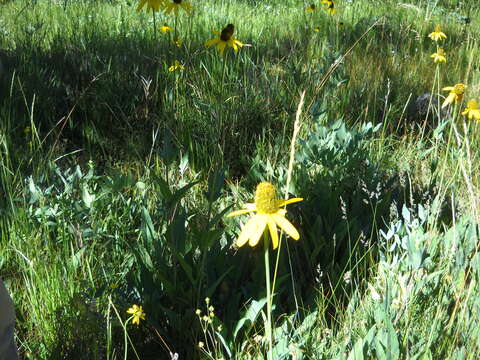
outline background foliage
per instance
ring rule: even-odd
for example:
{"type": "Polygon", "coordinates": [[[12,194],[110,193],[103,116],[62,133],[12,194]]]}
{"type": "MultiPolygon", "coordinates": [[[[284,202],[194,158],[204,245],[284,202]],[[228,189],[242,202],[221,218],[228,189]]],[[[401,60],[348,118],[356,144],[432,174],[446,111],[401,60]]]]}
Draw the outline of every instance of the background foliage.
{"type": "Polygon", "coordinates": [[[428,93],[436,100],[439,87],[465,82],[469,98],[479,98],[478,10],[474,1],[337,1],[335,17],[321,10],[307,15],[302,1],[192,1],[194,13],[177,19],[157,13],[156,24],[176,25],[175,33],[154,32],[151,13],[135,12],[136,2],[110,1],[49,1],[13,0],[0,3],[0,166],[0,272],[15,300],[18,320],[17,340],[22,356],[29,359],[68,359],[173,358],[217,358],[264,359],[263,325],[265,297],[262,250],[232,246],[241,226],[238,219],[226,219],[224,214],[251,200],[256,183],[267,180],[305,201],[289,208],[288,218],[300,229],[300,241],[287,240],[280,256],[275,301],[275,359],[477,359],[480,345],[479,318],[480,313],[478,235],[478,123],[466,121],[453,110],[438,114],[433,103],[424,108],[418,99],[428,93]],[[223,58],[202,44],[228,23],[235,23],[237,38],[249,45],[223,58]],[[301,90],[306,92],[292,181],[285,189],[291,136],[301,90]],[[436,47],[427,36],[439,22],[446,34],[447,63],[440,65],[438,78],[430,57],[436,47]],[[131,304],[143,305],[147,321],[123,327],[131,304]],[[176,59],[184,63],[185,71],[167,71],[176,59]],[[211,324],[202,319],[211,304],[214,308],[211,324]],[[183,41],[180,48],[172,43],[175,35],[183,41]]]}

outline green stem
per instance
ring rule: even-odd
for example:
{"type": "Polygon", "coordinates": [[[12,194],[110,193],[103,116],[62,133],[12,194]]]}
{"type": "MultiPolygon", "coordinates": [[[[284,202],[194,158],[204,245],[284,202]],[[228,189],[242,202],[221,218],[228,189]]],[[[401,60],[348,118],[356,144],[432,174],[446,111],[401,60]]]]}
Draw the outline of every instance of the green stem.
{"type": "Polygon", "coordinates": [[[226,54],[225,54],[221,57],[223,57],[223,64],[222,73],[221,90],[221,95],[223,95],[224,82],[226,73],[226,54]]]}
{"type": "Polygon", "coordinates": [[[153,8],[152,10],[153,18],[154,35],[154,39],[156,42],[157,38],[157,34],[156,17],[156,12],[153,8]]]}
{"type": "Polygon", "coordinates": [[[266,230],[264,233],[264,249],[265,271],[266,284],[267,296],[267,323],[265,327],[265,336],[267,337],[269,344],[268,360],[273,360],[273,350],[272,327],[272,301],[270,281],[269,251],[269,238],[266,230]]]}

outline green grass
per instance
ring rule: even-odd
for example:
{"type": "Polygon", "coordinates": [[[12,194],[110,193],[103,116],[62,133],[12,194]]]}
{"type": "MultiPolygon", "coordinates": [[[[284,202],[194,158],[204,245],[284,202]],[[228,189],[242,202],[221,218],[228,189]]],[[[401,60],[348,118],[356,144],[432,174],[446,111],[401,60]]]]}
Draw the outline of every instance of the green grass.
{"type": "MultiPolygon", "coordinates": [[[[174,33],[153,32],[152,13],[136,13],[136,2],[67,1],[63,2],[14,0],[0,3],[0,57],[5,69],[0,78],[0,272],[13,296],[17,312],[17,343],[24,359],[159,359],[176,352],[184,359],[264,359],[268,345],[264,338],[265,296],[263,253],[260,248],[234,248],[241,223],[224,215],[251,200],[257,182],[273,181],[281,192],[306,199],[289,207],[288,217],[302,234],[298,242],[287,239],[280,251],[274,313],[274,359],[477,359],[480,354],[478,220],[479,152],[478,123],[460,116],[468,99],[480,99],[479,12],[474,1],[417,1],[407,5],[396,2],[336,1],[337,15],[331,16],[322,10],[307,15],[303,1],[192,1],[194,14],[180,16],[174,33]],[[247,44],[236,55],[230,50],[225,58],[203,44],[229,23],[235,24],[236,38],[247,44]],[[438,115],[439,88],[463,82],[468,86],[464,102],[438,115]],[[290,187],[285,190],[295,114],[303,91],[305,95],[290,187]],[[442,44],[448,61],[437,69],[430,57],[437,47],[427,36],[439,22],[448,37],[442,44]],[[126,322],[131,305],[143,305],[147,318],[137,326],[126,322]],[[427,92],[434,94],[428,113],[415,110],[415,99],[427,92]],[[211,324],[195,315],[198,308],[204,316],[211,304],[215,309],[211,324]],[[184,63],[185,71],[168,72],[175,59],[184,63]],[[183,41],[179,48],[172,43],[175,35],[183,41]]],[[[175,26],[173,18],[159,13],[155,24],[175,26]]]]}

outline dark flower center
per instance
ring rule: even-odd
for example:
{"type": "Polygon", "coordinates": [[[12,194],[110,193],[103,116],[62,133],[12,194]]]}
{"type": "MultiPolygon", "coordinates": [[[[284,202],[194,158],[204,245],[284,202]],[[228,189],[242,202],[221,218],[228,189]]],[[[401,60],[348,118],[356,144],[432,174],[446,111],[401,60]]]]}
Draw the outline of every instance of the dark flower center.
{"type": "Polygon", "coordinates": [[[180,4],[182,3],[182,0],[172,0],[175,2],[173,3],[180,4]]]}
{"type": "Polygon", "coordinates": [[[232,24],[228,24],[222,31],[220,37],[221,40],[224,41],[229,41],[233,35],[234,31],[234,25],[232,24]]]}

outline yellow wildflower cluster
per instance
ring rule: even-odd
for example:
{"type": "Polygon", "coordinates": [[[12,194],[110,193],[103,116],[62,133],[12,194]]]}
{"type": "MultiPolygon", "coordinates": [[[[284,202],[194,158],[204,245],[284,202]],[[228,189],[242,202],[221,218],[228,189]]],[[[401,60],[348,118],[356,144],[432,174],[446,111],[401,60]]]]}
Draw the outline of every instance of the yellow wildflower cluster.
{"type": "MultiPolygon", "coordinates": [[[[330,14],[333,15],[337,12],[336,11],[334,0],[322,0],[320,3],[322,4],[325,11],[330,14]]],[[[311,13],[315,12],[318,8],[313,2],[306,7],[306,11],[307,13],[311,13]]]]}

